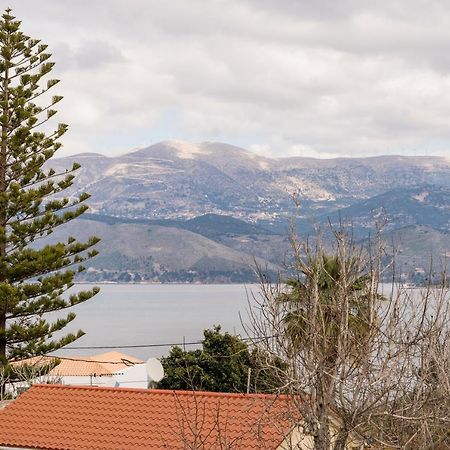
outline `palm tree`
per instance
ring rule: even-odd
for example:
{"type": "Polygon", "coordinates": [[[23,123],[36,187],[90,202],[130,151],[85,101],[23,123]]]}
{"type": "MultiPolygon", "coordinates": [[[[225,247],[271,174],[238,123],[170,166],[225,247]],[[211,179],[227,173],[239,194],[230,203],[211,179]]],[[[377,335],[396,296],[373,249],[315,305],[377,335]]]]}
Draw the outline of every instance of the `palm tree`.
{"type": "MultiPolygon", "coordinates": [[[[314,380],[310,387],[312,416],[316,422],[314,435],[315,449],[331,449],[330,430],[330,413],[337,409],[336,398],[337,381],[342,373],[349,369],[348,362],[355,368],[362,367],[373,327],[372,301],[373,297],[372,277],[363,270],[360,258],[350,258],[340,255],[328,255],[322,253],[309,257],[306,261],[298,260],[297,277],[286,280],[288,288],[275,299],[282,307],[281,328],[285,338],[287,356],[291,359],[300,359],[300,366],[309,367],[303,375],[312,376],[314,380]]],[[[339,431],[339,438],[333,445],[334,449],[344,448],[341,444],[347,440],[348,431],[344,428],[339,431]]],[[[301,372],[293,377],[302,377],[301,372]]]]}
{"type": "MultiPolygon", "coordinates": [[[[285,308],[282,320],[284,332],[289,342],[289,350],[292,356],[303,349],[311,350],[314,345],[314,350],[320,354],[324,363],[332,365],[338,356],[339,348],[339,339],[342,334],[342,327],[347,328],[346,339],[350,345],[346,345],[346,351],[352,351],[352,347],[361,345],[370,328],[368,327],[370,310],[368,298],[370,290],[370,276],[364,274],[354,260],[342,260],[336,255],[331,256],[322,254],[301,265],[297,278],[290,278],[285,282],[289,289],[278,296],[277,301],[283,304],[285,308]]],[[[354,351],[355,356],[361,353],[354,351]]]]}

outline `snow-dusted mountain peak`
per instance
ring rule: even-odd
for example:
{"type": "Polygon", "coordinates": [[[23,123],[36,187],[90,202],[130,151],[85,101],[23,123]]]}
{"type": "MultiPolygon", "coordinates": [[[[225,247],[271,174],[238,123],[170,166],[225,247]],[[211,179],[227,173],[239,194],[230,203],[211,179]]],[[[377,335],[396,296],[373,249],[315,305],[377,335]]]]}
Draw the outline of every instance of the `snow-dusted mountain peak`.
{"type": "Polygon", "coordinates": [[[181,159],[193,159],[200,154],[207,154],[211,153],[200,144],[193,143],[185,141],[177,140],[172,140],[168,141],[165,141],[161,143],[176,150],[176,156],[181,159]]]}
{"type": "Polygon", "coordinates": [[[203,146],[202,144],[189,142],[180,140],[168,140],[153,144],[148,147],[123,155],[124,158],[145,158],[168,159],[179,159],[183,160],[192,159],[196,159],[200,156],[206,156],[211,153],[211,149],[203,146]]]}

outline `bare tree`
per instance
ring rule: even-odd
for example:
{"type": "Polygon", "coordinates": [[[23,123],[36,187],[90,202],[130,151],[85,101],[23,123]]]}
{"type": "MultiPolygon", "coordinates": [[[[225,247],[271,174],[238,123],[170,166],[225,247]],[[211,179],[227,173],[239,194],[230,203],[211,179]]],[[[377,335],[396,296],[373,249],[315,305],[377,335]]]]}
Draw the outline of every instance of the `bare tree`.
{"type": "Polygon", "coordinates": [[[172,395],[167,400],[167,407],[176,419],[170,426],[170,430],[159,430],[162,441],[165,446],[180,448],[187,450],[238,450],[248,448],[256,448],[270,450],[278,449],[287,450],[310,449],[301,444],[302,440],[293,430],[293,424],[298,413],[290,396],[285,396],[249,394],[211,393],[192,390],[193,391],[172,391],[172,395]],[[238,405],[242,401],[246,403],[238,405]]]}
{"type": "Polygon", "coordinates": [[[408,449],[447,449],[450,442],[450,362],[450,307],[446,280],[444,274],[440,286],[430,285],[420,291],[392,284],[387,293],[380,282],[386,269],[382,264],[386,257],[379,229],[375,239],[364,248],[357,245],[344,227],[332,229],[333,247],[327,250],[319,237],[314,243],[300,241],[293,232],[291,238],[293,260],[288,281],[271,283],[260,273],[260,291],[252,303],[248,333],[268,365],[276,356],[286,364],[270,368],[277,376],[274,382],[279,390],[291,394],[302,418],[303,433],[312,436],[315,450],[337,450],[366,447],[408,449]]]}
{"type": "Polygon", "coordinates": [[[57,357],[46,357],[36,357],[29,360],[18,361],[9,365],[10,366],[0,368],[0,385],[5,387],[0,393],[0,400],[11,399],[15,397],[35,383],[46,384],[61,384],[61,377],[50,374],[51,369],[58,365],[60,361],[57,357]]]}

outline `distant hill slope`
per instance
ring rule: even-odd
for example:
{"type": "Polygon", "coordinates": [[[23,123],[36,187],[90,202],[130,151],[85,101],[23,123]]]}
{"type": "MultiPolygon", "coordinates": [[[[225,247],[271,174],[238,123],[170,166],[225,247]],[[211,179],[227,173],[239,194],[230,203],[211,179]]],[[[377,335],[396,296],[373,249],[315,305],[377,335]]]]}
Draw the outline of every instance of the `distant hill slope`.
{"type": "Polygon", "coordinates": [[[424,226],[409,226],[392,232],[388,241],[392,244],[391,249],[395,249],[395,269],[397,276],[402,275],[404,279],[420,283],[424,281],[428,278],[430,271],[437,273],[441,271],[450,269],[450,232],[440,232],[435,229],[424,226]]]}
{"type": "Polygon", "coordinates": [[[275,233],[257,225],[233,218],[229,216],[223,216],[215,214],[206,214],[183,222],[182,228],[210,237],[214,237],[226,235],[256,234],[267,235],[273,235],[275,233]]]}
{"type": "MultiPolygon", "coordinates": [[[[234,249],[187,230],[164,226],[135,223],[110,223],[94,220],[76,220],[55,231],[49,238],[53,241],[62,240],[69,235],[74,235],[82,241],[92,235],[100,236],[102,240],[98,247],[101,253],[90,262],[88,271],[83,274],[80,280],[95,281],[150,281],[173,282],[240,282],[255,281],[254,269],[256,264],[273,272],[277,270],[277,266],[261,258],[255,258],[251,255],[234,249]]],[[[45,241],[39,245],[45,245],[45,241]]]]}
{"type": "Polygon", "coordinates": [[[436,258],[450,254],[448,236],[450,229],[450,158],[385,156],[372,158],[342,158],[329,160],[306,158],[266,158],[240,148],[220,143],[193,144],[176,141],[167,141],[118,157],[111,158],[96,154],[82,154],[50,161],[53,168],[63,170],[76,161],[83,166],[69,195],[86,191],[91,193],[91,214],[71,224],[71,234],[78,235],[96,234],[102,237],[101,251],[87,275],[89,279],[173,281],[253,281],[253,257],[261,258],[257,262],[274,270],[282,266],[289,248],[288,231],[289,220],[295,216],[300,234],[311,235],[316,226],[325,226],[330,220],[335,223],[342,218],[352,223],[357,239],[364,239],[373,230],[374,216],[386,219],[385,236],[400,243],[405,271],[414,271],[412,265],[425,266],[431,254],[436,258]]]}
{"type": "Polygon", "coordinates": [[[343,208],[326,215],[322,215],[320,219],[323,223],[329,219],[336,221],[340,218],[350,220],[356,229],[361,228],[361,232],[373,228],[375,217],[386,220],[386,229],[391,230],[414,226],[424,226],[445,233],[450,231],[450,188],[430,185],[424,185],[410,188],[398,188],[358,202],[347,208],[343,208]]]}
{"type": "Polygon", "coordinates": [[[244,234],[255,235],[274,235],[276,233],[261,226],[228,216],[224,216],[216,214],[207,214],[186,220],[162,219],[157,220],[141,219],[132,219],[125,217],[118,217],[87,213],[80,217],[84,220],[93,220],[103,222],[108,224],[131,223],[135,223],[153,225],[158,225],[183,229],[197,233],[203,236],[211,238],[220,237],[228,235],[240,235],[244,234]]]}

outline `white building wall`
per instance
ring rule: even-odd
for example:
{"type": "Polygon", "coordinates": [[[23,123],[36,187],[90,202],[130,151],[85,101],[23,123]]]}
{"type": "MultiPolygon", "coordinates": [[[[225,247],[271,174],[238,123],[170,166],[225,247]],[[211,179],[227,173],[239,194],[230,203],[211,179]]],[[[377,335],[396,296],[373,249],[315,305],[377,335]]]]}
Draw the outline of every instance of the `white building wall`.
{"type": "Polygon", "coordinates": [[[66,385],[83,386],[115,387],[123,387],[147,389],[149,382],[145,364],[137,364],[121,370],[109,376],[64,376],[60,377],[62,384],[66,385]]]}
{"type": "Polygon", "coordinates": [[[125,369],[114,375],[114,380],[118,383],[117,386],[127,388],[138,388],[147,389],[149,386],[149,381],[145,364],[137,364],[125,369]]]}

